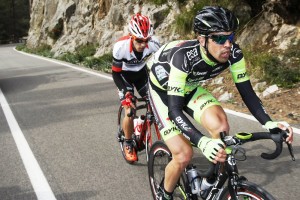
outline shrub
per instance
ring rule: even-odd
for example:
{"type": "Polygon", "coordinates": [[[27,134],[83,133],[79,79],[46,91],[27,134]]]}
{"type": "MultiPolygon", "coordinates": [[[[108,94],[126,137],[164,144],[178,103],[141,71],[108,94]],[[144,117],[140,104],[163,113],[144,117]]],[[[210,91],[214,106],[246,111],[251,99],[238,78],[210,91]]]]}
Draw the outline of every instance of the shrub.
{"type": "Polygon", "coordinates": [[[286,88],[290,88],[300,81],[300,74],[299,65],[294,65],[289,62],[287,62],[285,53],[283,58],[279,60],[279,56],[275,53],[270,54],[268,53],[264,53],[260,50],[253,51],[249,50],[244,50],[245,57],[248,61],[250,67],[248,71],[252,74],[260,79],[264,80],[271,84],[276,84],[279,86],[286,88]]]}

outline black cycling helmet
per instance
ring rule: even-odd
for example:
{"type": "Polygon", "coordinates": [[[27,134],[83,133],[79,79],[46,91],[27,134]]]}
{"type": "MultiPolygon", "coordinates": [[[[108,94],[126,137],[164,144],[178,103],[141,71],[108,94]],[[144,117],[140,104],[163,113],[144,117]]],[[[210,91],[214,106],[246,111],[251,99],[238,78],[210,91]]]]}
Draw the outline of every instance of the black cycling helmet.
{"type": "Polygon", "coordinates": [[[194,32],[200,34],[204,35],[208,35],[213,32],[225,32],[236,31],[238,27],[239,22],[238,20],[231,11],[225,8],[217,6],[205,6],[202,10],[198,11],[196,17],[195,15],[194,24],[194,32]]]}

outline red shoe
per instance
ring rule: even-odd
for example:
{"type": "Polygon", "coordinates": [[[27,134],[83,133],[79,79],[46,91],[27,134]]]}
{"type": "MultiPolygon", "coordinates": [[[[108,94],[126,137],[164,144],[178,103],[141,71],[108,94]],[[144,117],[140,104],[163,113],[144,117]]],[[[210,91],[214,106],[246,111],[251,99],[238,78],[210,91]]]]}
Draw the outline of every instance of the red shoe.
{"type": "Polygon", "coordinates": [[[129,145],[125,144],[124,151],[125,155],[125,159],[130,162],[134,162],[138,160],[138,159],[135,148],[131,145],[129,145]]]}

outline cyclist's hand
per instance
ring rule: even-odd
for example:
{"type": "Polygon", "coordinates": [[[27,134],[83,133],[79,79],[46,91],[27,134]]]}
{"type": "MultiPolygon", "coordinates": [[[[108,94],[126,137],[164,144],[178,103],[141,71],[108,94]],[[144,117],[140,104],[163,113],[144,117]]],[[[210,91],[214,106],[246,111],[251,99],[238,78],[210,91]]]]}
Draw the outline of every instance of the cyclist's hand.
{"type": "Polygon", "coordinates": [[[293,130],[290,125],[286,122],[282,121],[283,122],[278,122],[268,121],[264,126],[266,129],[270,131],[270,133],[275,134],[279,132],[281,131],[279,130],[283,130],[288,132],[288,137],[286,139],[286,143],[287,141],[290,145],[293,141],[293,130]]]}
{"type": "Polygon", "coordinates": [[[224,149],[225,146],[221,139],[212,139],[205,136],[203,136],[200,140],[197,146],[198,146],[206,158],[210,161],[216,164],[218,162],[225,162],[226,158],[226,153],[224,149]]]}
{"type": "Polygon", "coordinates": [[[121,101],[121,104],[124,106],[132,107],[135,108],[134,104],[132,102],[132,98],[134,97],[132,93],[130,92],[126,92],[125,97],[125,99],[121,101]]]}

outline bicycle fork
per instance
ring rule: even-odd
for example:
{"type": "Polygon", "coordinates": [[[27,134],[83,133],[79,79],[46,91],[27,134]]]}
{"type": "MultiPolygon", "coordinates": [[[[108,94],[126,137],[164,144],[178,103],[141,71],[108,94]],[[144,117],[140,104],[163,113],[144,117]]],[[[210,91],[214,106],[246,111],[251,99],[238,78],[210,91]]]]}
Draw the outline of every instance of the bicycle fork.
{"type": "Polygon", "coordinates": [[[237,190],[239,178],[238,169],[237,170],[236,160],[234,156],[230,154],[229,153],[225,166],[227,168],[226,170],[228,174],[229,179],[228,180],[228,187],[230,195],[232,200],[238,200],[237,190]]]}
{"type": "Polygon", "coordinates": [[[217,179],[213,187],[205,200],[209,200],[218,199],[218,196],[222,191],[226,181],[228,178],[228,187],[230,195],[232,200],[238,200],[237,195],[237,189],[239,178],[235,157],[229,154],[225,163],[224,164],[220,164],[218,171],[217,179]]]}

